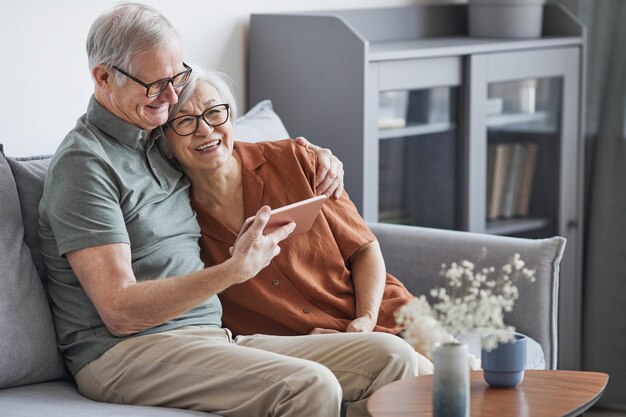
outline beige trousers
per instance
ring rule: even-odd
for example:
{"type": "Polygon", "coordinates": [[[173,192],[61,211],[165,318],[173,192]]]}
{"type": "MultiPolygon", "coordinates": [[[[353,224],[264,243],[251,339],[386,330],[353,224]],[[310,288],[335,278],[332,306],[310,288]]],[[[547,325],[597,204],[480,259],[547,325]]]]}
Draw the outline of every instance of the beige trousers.
{"type": "Polygon", "coordinates": [[[390,382],[418,375],[418,358],[411,346],[399,337],[382,333],[346,333],[284,337],[259,335],[240,337],[233,341],[227,329],[191,327],[132,338],[121,342],[81,369],[75,376],[81,394],[94,400],[114,403],[162,406],[211,412],[227,417],[233,416],[330,417],[339,416],[342,398],[350,402],[347,415],[351,417],[367,416],[366,401],[375,390],[390,382]]]}

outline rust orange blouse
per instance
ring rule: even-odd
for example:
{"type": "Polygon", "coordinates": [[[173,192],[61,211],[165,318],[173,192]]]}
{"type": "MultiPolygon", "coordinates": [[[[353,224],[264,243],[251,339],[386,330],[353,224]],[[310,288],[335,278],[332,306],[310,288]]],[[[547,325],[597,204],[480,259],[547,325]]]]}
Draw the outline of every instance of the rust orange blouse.
{"type": "MultiPolygon", "coordinates": [[[[340,199],[328,198],[309,232],[289,237],[281,243],[281,253],[255,277],[244,283],[232,286],[220,294],[223,310],[223,325],[237,334],[253,334],[294,335],[307,334],[315,327],[335,329],[343,332],[355,316],[355,292],[350,270],[350,258],[363,244],[376,240],[345,192],[340,199]]],[[[253,216],[263,204],[274,208],[315,196],[316,154],[290,140],[272,142],[252,143],[235,142],[235,149],[241,157],[244,207],[245,217],[253,216]]],[[[234,243],[237,233],[205,211],[198,201],[191,199],[202,230],[201,243],[203,261],[209,266],[221,263],[230,257],[229,249],[234,243]]],[[[413,297],[396,278],[387,273],[384,294],[375,331],[399,333],[393,317],[394,311],[413,297]]]]}

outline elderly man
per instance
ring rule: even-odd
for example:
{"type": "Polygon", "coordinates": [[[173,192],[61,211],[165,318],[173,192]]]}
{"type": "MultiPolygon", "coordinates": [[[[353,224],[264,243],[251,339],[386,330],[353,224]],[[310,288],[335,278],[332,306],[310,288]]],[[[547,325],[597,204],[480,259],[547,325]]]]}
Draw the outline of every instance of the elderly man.
{"type": "Polygon", "coordinates": [[[180,39],[171,24],[155,10],[142,5],[125,3],[100,16],[91,27],[87,43],[89,64],[94,81],[94,93],[87,110],[61,144],[50,165],[40,209],[40,236],[48,269],[49,287],[59,346],[82,394],[98,401],[186,408],[214,412],[226,416],[338,416],[342,398],[350,402],[347,415],[366,416],[365,402],[374,390],[389,382],[417,374],[417,359],[409,345],[393,335],[357,333],[292,337],[254,336],[232,340],[229,330],[221,327],[221,307],[217,293],[233,285],[251,279],[281,251],[278,245],[293,229],[293,223],[265,236],[261,233],[268,218],[268,207],[260,209],[252,226],[235,246],[230,260],[205,270],[199,256],[199,228],[188,200],[189,180],[167,159],[159,126],[166,121],[169,107],[177,102],[177,92],[187,81],[191,70],[183,63],[180,39]]]}

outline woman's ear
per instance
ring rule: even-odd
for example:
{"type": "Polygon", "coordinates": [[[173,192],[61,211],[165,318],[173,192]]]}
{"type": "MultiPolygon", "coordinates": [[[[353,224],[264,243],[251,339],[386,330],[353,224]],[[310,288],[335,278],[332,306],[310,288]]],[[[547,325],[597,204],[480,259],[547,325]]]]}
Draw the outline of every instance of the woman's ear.
{"type": "Polygon", "coordinates": [[[92,75],[98,88],[108,92],[110,90],[111,84],[114,80],[113,76],[110,71],[106,66],[102,64],[97,64],[92,70],[92,75]]]}

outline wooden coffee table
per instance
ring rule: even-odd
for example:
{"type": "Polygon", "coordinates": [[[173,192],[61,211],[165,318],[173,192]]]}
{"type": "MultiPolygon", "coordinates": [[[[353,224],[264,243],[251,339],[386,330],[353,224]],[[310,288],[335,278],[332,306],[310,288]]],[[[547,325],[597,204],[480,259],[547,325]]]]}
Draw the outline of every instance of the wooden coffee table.
{"type": "MultiPolygon", "coordinates": [[[[470,372],[470,408],[472,417],[489,416],[507,417],[511,416],[556,417],[577,416],[592,406],[601,396],[608,381],[608,375],[603,373],[577,371],[527,370],[522,383],[516,388],[492,388],[484,382],[482,371],[470,372]]],[[[372,395],[368,402],[367,408],[372,417],[413,417],[432,416],[432,374],[391,383],[381,388],[372,395]]]]}

